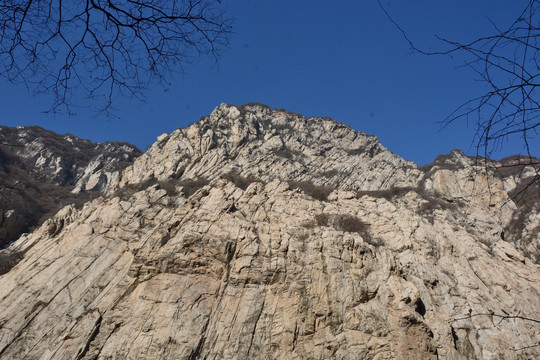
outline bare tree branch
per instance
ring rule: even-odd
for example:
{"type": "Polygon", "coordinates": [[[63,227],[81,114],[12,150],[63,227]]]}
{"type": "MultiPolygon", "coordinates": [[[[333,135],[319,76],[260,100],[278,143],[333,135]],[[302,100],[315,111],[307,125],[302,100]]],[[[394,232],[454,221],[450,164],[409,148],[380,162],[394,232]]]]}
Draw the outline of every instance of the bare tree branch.
{"type": "Polygon", "coordinates": [[[499,325],[502,321],[512,319],[519,319],[523,320],[540,324],[540,320],[527,317],[519,315],[504,315],[493,313],[486,313],[482,314],[472,314],[462,317],[453,319],[453,321],[467,320],[472,318],[475,317],[483,317],[485,316],[495,318],[500,318],[499,322],[495,325],[495,326],[499,325]]]}
{"type": "Polygon", "coordinates": [[[98,110],[107,113],[112,109],[114,100],[121,96],[142,99],[149,84],[154,81],[167,87],[172,76],[181,72],[186,65],[208,56],[217,62],[220,50],[228,44],[232,21],[225,13],[219,0],[92,0],[74,1],[52,0],[5,0],[0,5],[0,74],[13,83],[22,84],[39,92],[53,94],[54,100],[50,112],[66,110],[70,114],[80,103],[74,100],[82,96],[94,100],[98,110]]]}
{"type": "MultiPolygon", "coordinates": [[[[486,317],[497,318],[501,319],[494,325],[497,326],[503,321],[506,320],[517,319],[526,321],[538,324],[540,324],[540,320],[524,316],[519,315],[519,312],[517,315],[513,315],[490,313],[483,313],[481,314],[470,314],[464,317],[456,318],[452,320],[454,322],[462,320],[468,320],[474,317],[486,317]]],[[[514,348],[514,351],[520,351],[540,346],[540,343],[531,345],[519,348],[514,348]]]]}
{"type": "MultiPolygon", "coordinates": [[[[446,118],[439,123],[445,127],[459,120],[474,120],[475,124],[474,138],[477,154],[488,158],[496,151],[501,149],[505,140],[511,137],[520,137],[525,154],[532,160],[531,143],[540,128],[540,100],[538,94],[540,83],[540,0],[530,0],[517,18],[507,28],[502,29],[491,21],[495,30],[493,35],[478,38],[468,42],[460,42],[438,37],[445,49],[434,51],[427,51],[418,47],[378,0],[379,5],[391,23],[397,28],[409,45],[412,51],[425,55],[443,55],[464,58],[464,66],[472,70],[479,80],[487,84],[488,90],[479,96],[468,101],[459,106],[446,118]]],[[[539,168],[535,166],[537,176],[540,175],[539,168]]]]}

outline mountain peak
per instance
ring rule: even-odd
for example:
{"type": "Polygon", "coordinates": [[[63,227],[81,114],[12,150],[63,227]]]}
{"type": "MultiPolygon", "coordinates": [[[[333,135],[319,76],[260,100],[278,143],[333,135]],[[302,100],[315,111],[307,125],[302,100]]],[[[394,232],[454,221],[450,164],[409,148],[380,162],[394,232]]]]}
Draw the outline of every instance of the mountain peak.
{"type": "Polygon", "coordinates": [[[247,176],[256,176],[266,181],[274,179],[297,181],[309,181],[317,184],[352,190],[378,190],[398,186],[415,186],[422,174],[416,165],[388,151],[375,137],[355,130],[330,118],[309,118],[280,109],[271,109],[265,105],[252,103],[240,106],[222,104],[206,117],[184,129],[179,129],[168,135],[162,135],[154,145],[125,173],[120,183],[136,183],[154,177],[159,180],[204,177],[210,180],[233,170],[247,176]]]}

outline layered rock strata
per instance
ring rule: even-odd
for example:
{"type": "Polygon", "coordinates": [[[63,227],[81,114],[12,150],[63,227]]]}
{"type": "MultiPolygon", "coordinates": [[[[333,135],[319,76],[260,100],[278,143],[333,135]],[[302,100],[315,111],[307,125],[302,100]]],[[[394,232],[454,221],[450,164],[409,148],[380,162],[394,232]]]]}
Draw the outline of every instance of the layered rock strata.
{"type": "Polygon", "coordinates": [[[23,232],[27,232],[66,205],[74,203],[82,204],[92,198],[100,195],[110,181],[117,178],[122,170],[133,162],[142,152],[134,146],[126,143],[95,143],[70,135],[60,135],[36,126],[26,127],[10,127],[0,126],[0,248],[19,237],[23,232]]]}
{"type": "Polygon", "coordinates": [[[540,318],[540,267],[503,235],[518,208],[507,195],[513,185],[457,151],[424,169],[389,152],[374,138],[327,119],[303,117],[257,105],[240,107],[223,105],[202,121],[163,137],[110,185],[107,195],[87,203],[80,211],[68,206],[33,233],[22,237],[8,249],[23,258],[0,279],[0,354],[1,358],[58,359],[252,359],[527,359],[540,356],[538,323],[527,320],[540,318]]]}

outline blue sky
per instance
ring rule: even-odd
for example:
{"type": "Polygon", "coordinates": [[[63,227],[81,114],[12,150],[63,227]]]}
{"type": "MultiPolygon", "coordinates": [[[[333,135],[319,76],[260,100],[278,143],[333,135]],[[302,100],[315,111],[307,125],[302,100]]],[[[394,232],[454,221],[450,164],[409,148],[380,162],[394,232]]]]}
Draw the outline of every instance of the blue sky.
{"type": "MultiPolygon", "coordinates": [[[[458,148],[473,155],[476,151],[472,144],[474,127],[465,123],[457,123],[441,131],[439,124],[453,109],[465,101],[480,94],[485,85],[476,81],[469,70],[456,68],[463,63],[459,58],[429,57],[411,53],[406,42],[386,18],[375,0],[358,1],[280,0],[223,0],[229,12],[236,19],[229,49],[224,49],[218,68],[209,60],[187,67],[185,74],[177,77],[167,92],[156,86],[149,90],[144,104],[124,98],[114,103],[119,119],[98,117],[81,108],[75,116],[47,116],[42,113],[52,102],[46,95],[32,96],[26,88],[14,86],[0,79],[0,105],[3,114],[0,124],[12,126],[21,125],[38,125],[60,133],[69,133],[96,141],[127,141],[135,144],[143,150],[161,134],[189,125],[210,112],[221,103],[241,104],[253,101],[311,116],[329,116],[354,128],[379,137],[382,144],[398,155],[421,164],[429,163],[439,154],[458,148]]],[[[501,0],[451,1],[408,0],[410,1],[383,1],[386,8],[420,47],[433,48],[440,46],[434,34],[464,42],[490,33],[492,28],[486,16],[504,27],[517,17],[526,2],[501,0]]],[[[496,158],[523,152],[521,143],[517,139],[508,141],[496,158]]],[[[537,137],[533,142],[533,155],[540,155],[537,137]]]]}

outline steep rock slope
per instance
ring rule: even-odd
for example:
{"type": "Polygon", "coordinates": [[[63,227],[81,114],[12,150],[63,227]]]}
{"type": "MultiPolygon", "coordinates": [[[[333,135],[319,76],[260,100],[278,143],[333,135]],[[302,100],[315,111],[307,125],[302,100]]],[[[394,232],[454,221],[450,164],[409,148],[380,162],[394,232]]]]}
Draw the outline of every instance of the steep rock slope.
{"type": "Polygon", "coordinates": [[[501,236],[517,208],[508,197],[508,181],[490,175],[489,169],[474,166],[471,160],[458,152],[424,170],[388,152],[375,139],[327,119],[308,119],[259,106],[239,107],[223,105],[207,119],[163,137],[112,185],[106,196],[85,204],[81,211],[68,206],[33,233],[22,237],[8,249],[23,259],[0,279],[0,357],[39,359],[107,359],[142,358],[155,359],[288,358],[318,359],[527,359],[540,356],[538,324],[518,318],[503,319],[488,314],[540,317],[540,268],[501,236]],[[283,144],[277,149],[294,153],[285,158],[271,146],[276,135],[283,144]],[[298,131],[275,131],[284,121],[298,131]],[[317,188],[333,186],[331,194],[317,188]],[[229,129],[217,128],[222,121],[229,129]]]}
{"type": "Polygon", "coordinates": [[[0,246],[19,237],[22,232],[26,232],[45,218],[52,215],[63,206],[73,203],[83,203],[103,190],[112,179],[119,176],[120,171],[132,163],[142,152],[134,146],[126,143],[95,143],[69,135],[60,135],[36,126],[11,128],[0,125],[0,246]]]}
{"type": "Polygon", "coordinates": [[[520,156],[513,156],[501,160],[495,163],[495,174],[503,178],[509,183],[510,195],[517,207],[512,219],[505,229],[506,239],[513,242],[525,255],[529,257],[538,264],[540,264],[540,159],[536,158],[524,158],[520,156]]]}
{"type": "Polygon", "coordinates": [[[132,163],[142,153],[136,146],[126,143],[118,142],[95,143],[69,134],[61,135],[37,126],[25,126],[13,127],[0,126],[0,143],[4,144],[4,149],[9,151],[17,157],[23,168],[29,172],[30,176],[41,183],[54,184],[62,186],[73,186],[76,191],[102,191],[112,179],[116,178],[119,172],[132,163]]]}
{"type": "Polygon", "coordinates": [[[231,171],[240,171],[246,176],[254,176],[266,181],[276,178],[299,181],[311,181],[316,185],[321,185],[359,190],[376,190],[399,186],[412,186],[417,184],[421,174],[416,165],[393,154],[381,145],[375,136],[370,136],[330,119],[308,119],[301,115],[279,110],[272,110],[266,106],[248,104],[240,107],[223,105],[197,123],[185,129],[179,129],[169,135],[163,134],[154,146],[122,176],[120,184],[139,182],[151,178],[161,180],[204,177],[211,180],[231,171]]]}

